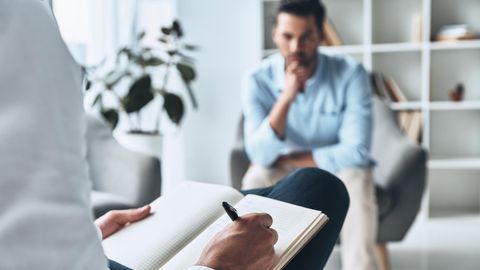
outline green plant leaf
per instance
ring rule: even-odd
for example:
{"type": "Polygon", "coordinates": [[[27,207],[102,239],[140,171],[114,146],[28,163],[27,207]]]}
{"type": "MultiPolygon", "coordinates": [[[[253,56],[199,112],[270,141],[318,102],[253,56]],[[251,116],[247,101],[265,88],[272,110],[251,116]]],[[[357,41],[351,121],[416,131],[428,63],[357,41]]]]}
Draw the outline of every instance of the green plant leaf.
{"type": "Polygon", "coordinates": [[[123,79],[126,74],[124,73],[126,72],[117,72],[116,70],[112,70],[114,71],[109,72],[104,80],[105,87],[110,90],[118,83],[123,79]]]}
{"type": "Polygon", "coordinates": [[[163,43],[168,44],[168,41],[166,37],[162,36],[163,37],[158,38],[158,41],[163,43]]]}
{"type": "Polygon", "coordinates": [[[196,78],[196,74],[194,69],[189,65],[182,63],[178,63],[176,66],[181,76],[185,83],[187,83],[187,84],[194,80],[196,78]]]}
{"type": "Polygon", "coordinates": [[[193,108],[196,109],[198,108],[198,104],[196,100],[196,97],[195,97],[192,89],[189,83],[186,83],[185,85],[187,89],[187,91],[189,95],[190,99],[192,103],[193,108]]]}
{"type": "Polygon", "coordinates": [[[132,57],[133,53],[131,49],[126,47],[125,47],[121,49],[120,49],[117,54],[119,57],[121,54],[125,54],[129,59],[132,57]]]}
{"type": "Polygon", "coordinates": [[[168,50],[167,53],[170,57],[172,57],[178,54],[178,50],[168,50]]]}
{"type": "Polygon", "coordinates": [[[199,50],[199,46],[190,44],[184,44],[184,48],[187,50],[191,51],[195,51],[199,50]]]}
{"type": "Polygon", "coordinates": [[[86,82],[85,87],[85,91],[91,90],[90,89],[92,85],[92,82],[91,81],[87,79],[86,82]]]}
{"type": "Polygon", "coordinates": [[[100,104],[100,106],[103,98],[102,92],[100,92],[96,97],[93,102],[91,106],[93,107],[97,104],[100,104]]]}
{"type": "Polygon", "coordinates": [[[159,66],[165,64],[165,61],[157,57],[151,57],[145,58],[141,57],[137,62],[138,64],[144,67],[149,66],[159,66]]]}
{"type": "Polygon", "coordinates": [[[193,108],[195,109],[198,107],[197,102],[190,85],[191,81],[192,81],[196,78],[196,74],[194,69],[189,65],[182,63],[177,63],[177,68],[184,82],[191,101],[192,103],[193,108]]]}
{"type": "Polygon", "coordinates": [[[179,21],[178,20],[174,20],[171,28],[173,32],[174,31],[176,33],[177,37],[181,38],[183,35],[183,31],[179,21]]]}
{"type": "Polygon", "coordinates": [[[178,54],[181,58],[181,62],[179,63],[183,63],[187,65],[193,66],[196,61],[197,60],[189,56],[184,54],[185,53],[178,53],[178,54]]]}
{"type": "Polygon", "coordinates": [[[147,32],[143,31],[139,33],[137,37],[138,40],[142,40],[146,35],[146,33],[147,32]]]}
{"type": "Polygon", "coordinates": [[[172,31],[172,29],[167,27],[161,27],[161,32],[166,35],[170,35],[172,31]]]}
{"type": "Polygon", "coordinates": [[[167,114],[172,122],[178,125],[182,119],[183,118],[184,110],[184,105],[182,99],[177,95],[167,92],[165,92],[164,96],[163,94],[164,100],[164,109],[166,110],[167,114]]]}
{"type": "Polygon", "coordinates": [[[109,109],[107,110],[103,110],[102,109],[101,114],[103,117],[108,123],[112,129],[115,129],[116,125],[117,126],[119,119],[119,115],[117,110],[113,109],[109,109]]]}
{"type": "Polygon", "coordinates": [[[122,100],[123,107],[124,107],[126,112],[129,113],[136,112],[140,110],[152,100],[153,100],[154,96],[151,89],[151,78],[149,75],[145,75],[134,82],[130,88],[128,93],[122,100]]]}
{"type": "Polygon", "coordinates": [[[152,53],[150,52],[154,49],[151,47],[144,47],[142,48],[141,49],[142,53],[152,53]]]}

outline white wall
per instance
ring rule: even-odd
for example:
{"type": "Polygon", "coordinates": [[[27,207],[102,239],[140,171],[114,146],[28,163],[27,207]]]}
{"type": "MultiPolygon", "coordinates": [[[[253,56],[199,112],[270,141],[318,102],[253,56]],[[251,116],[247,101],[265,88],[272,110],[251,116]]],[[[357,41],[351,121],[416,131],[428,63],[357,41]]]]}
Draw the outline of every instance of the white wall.
{"type": "Polygon", "coordinates": [[[233,144],[235,131],[240,113],[240,83],[244,72],[258,64],[261,57],[261,34],[260,9],[261,1],[255,0],[210,0],[206,1],[192,0],[178,0],[177,11],[185,29],[187,41],[201,46],[201,51],[197,54],[198,66],[197,64],[198,79],[194,85],[194,90],[197,95],[199,103],[199,111],[193,111],[189,110],[183,126],[184,153],[187,179],[216,183],[229,183],[229,152],[233,144]]]}

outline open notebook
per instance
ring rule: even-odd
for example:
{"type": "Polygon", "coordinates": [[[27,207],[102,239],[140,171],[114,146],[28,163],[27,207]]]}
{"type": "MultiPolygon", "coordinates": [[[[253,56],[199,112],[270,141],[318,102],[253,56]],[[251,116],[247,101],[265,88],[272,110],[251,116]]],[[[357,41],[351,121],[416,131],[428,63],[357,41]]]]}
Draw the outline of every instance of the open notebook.
{"type": "Polygon", "coordinates": [[[230,187],[192,182],[185,182],[172,192],[155,200],[151,205],[153,214],[144,220],[130,225],[103,241],[103,246],[107,257],[135,270],[177,270],[186,269],[197,261],[203,249],[211,238],[219,231],[232,222],[225,213],[222,207],[222,201],[226,201],[234,205],[240,216],[249,213],[267,212],[274,218],[272,228],[278,231],[279,239],[275,247],[276,256],[274,269],[282,269],[323,226],[328,220],[327,216],[318,211],[305,208],[267,198],[254,195],[245,196],[230,187]]]}

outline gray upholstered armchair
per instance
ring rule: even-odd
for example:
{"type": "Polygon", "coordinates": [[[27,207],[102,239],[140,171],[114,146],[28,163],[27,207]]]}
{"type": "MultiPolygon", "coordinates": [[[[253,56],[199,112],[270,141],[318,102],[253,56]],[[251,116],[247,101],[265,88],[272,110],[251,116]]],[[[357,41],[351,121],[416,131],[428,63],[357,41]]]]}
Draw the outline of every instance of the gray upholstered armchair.
{"type": "Polygon", "coordinates": [[[90,175],[93,187],[92,196],[92,204],[95,217],[101,216],[110,210],[119,209],[125,209],[140,206],[148,203],[152,201],[160,195],[161,180],[160,171],[160,162],[157,158],[151,157],[125,149],[113,138],[110,128],[101,121],[92,116],[87,115],[86,119],[87,123],[87,130],[86,134],[87,142],[87,160],[89,164],[90,175]]]}
{"type": "MultiPolygon", "coordinates": [[[[374,116],[375,120],[372,150],[372,155],[378,163],[374,171],[377,200],[379,208],[379,229],[377,238],[379,269],[389,269],[388,256],[385,243],[402,240],[412,224],[419,210],[426,181],[426,169],[427,155],[426,151],[406,137],[400,129],[394,112],[383,102],[375,96],[374,101],[374,116]]],[[[243,144],[243,121],[240,121],[236,143],[230,157],[231,175],[232,186],[238,189],[241,185],[241,180],[250,163],[243,144]]]]}

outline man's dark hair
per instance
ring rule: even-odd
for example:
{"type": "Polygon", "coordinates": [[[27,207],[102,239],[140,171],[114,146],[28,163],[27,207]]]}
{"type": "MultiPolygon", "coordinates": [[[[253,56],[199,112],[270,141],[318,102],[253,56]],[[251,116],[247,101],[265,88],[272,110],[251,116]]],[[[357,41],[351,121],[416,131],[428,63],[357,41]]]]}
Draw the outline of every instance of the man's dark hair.
{"type": "Polygon", "coordinates": [[[323,24],[326,14],[326,10],[323,4],[318,0],[281,0],[277,7],[275,21],[275,25],[277,22],[277,18],[280,13],[285,13],[303,17],[314,16],[317,28],[320,32],[323,32],[323,24]]]}

